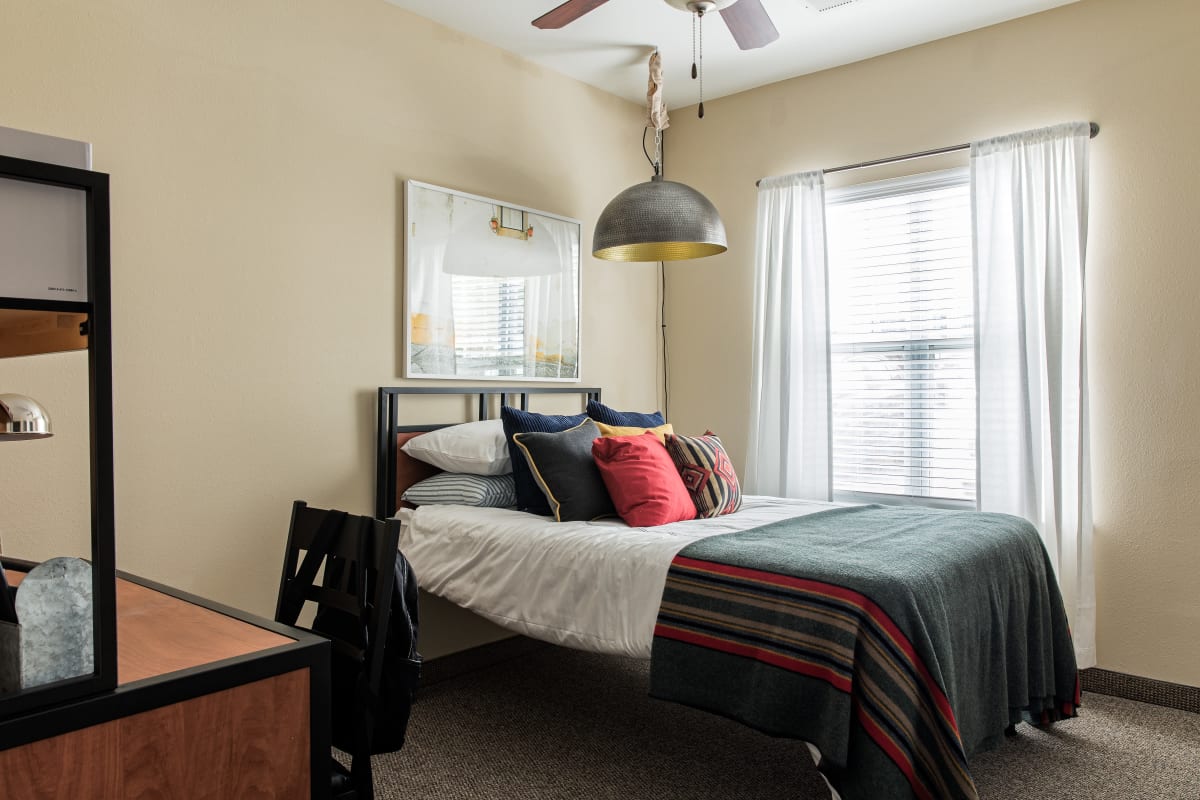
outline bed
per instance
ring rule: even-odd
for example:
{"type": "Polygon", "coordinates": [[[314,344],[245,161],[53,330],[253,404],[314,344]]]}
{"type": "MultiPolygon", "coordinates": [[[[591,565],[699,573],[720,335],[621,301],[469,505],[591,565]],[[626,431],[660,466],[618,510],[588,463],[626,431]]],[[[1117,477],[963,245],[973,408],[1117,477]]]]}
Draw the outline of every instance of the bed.
{"type": "Polygon", "coordinates": [[[618,520],[563,522],[509,509],[438,505],[404,508],[397,498],[431,470],[399,449],[409,438],[442,426],[401,424],[400,406],[409,394],[447,394],[470,400],[474,418],[492,418],[503,401],[527,410],[531,396],[573,393],[598,402],[600,389],[559,388],[434,389],[380,388],[378,516],[402,519],[401,548],[415,569],[421,587],[517,633],[571,648],[651,659],[651,695],[736,719],[769,734],[804,740],[834,793],[847,800],[899,798],[977,798],[969,769],[969,755],[993,746],[1020,721],[1045,724],[1076,714],[1080,688],[1062,602],[1040,539],[1028,523],[1004,515],[838,504],[748,495],[737,513],[649,527],[631,527],[618,520]]]}

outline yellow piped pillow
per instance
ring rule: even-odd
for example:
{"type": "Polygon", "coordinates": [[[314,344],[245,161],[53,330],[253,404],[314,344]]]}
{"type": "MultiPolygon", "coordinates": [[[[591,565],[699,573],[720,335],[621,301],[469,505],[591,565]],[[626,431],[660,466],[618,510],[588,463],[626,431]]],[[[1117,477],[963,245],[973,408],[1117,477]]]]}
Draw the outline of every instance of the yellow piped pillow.
{"type": "Polygon", "coordinates": [[[673,434],[673,426],[669,423],[654,427],[620,426],[609,425],[597,422],[596,424],[601,433],[601,437],[628,436],[637,436],[649,432],[653,433],[660,442],[665,445],[665,434],[673,434]]]}

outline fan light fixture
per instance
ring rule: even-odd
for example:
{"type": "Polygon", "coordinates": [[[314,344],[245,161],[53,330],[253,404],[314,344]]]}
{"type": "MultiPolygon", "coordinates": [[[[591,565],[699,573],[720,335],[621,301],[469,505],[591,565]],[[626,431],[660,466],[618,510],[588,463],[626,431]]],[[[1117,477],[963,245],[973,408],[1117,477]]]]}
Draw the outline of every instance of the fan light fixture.
{"type": "MultiPolygon", "coordinates": [[[[668,6],[692,15],[693,62],[690,77],[699,80],[698,117],[704,118],[703,85],[703,18],[711,12],[719,12],[738,48],[744,51],[763,47],[777,40],[780,34],[759,0],[664,0],[668,6]]],[[[605,4],[609,0],[566,0],[561,4],[534,20],[531,24],[540,29],[560,29],[605,4]]],[[[855,0],[822,0],[822,4],[828,7],[847,4],[855,0]]]]}
{"type": "Polygon", "coordinates": [[[702,193],[683,183],[665,180],[661,170],[661,133],[669,124],[662,102],[662,72],[660,55],[656,51],[650,58],[650,76],[648,96],[649,125],[655,128],[656,141],[653,177],[648,181],[629,187],[614,197],[599,215],[593,237],[593,256],[603,260],[634,262],[673,261],[699,258],[727,251],[725,227],[716,208],[702,193]]]}
{"type": "Polygon", "coordinates": [[[52,434],[49,415],[36,401],[29,397],[17,394],[0,394],[0,440],[11,441],[49,438],[52,434]]]}

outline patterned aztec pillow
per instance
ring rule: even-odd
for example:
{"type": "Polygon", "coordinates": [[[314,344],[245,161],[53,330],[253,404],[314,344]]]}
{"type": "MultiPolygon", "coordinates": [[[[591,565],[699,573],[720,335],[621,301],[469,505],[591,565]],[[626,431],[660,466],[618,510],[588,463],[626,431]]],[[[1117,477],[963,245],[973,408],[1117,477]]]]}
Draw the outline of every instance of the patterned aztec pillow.
{"type": "Polygon", "coordinates": [[[443,505],[447,504],[486,507],[506,508],[515,506],[517,501],[513,476],[509,474],[495,476],[458,473],[441,473],[412,485],[402,495],[403,500],[417,506],[426,505],[443,505]]]}
{"type": "Polygon", "coordinates": [[[742,500],[739,482],[731,462],[719,438],[710,431],[701,436],[693,437],[667,434],[665,445],[697,509],[697,518],[709,518],[736,512],[741,506],[742,500]]]}

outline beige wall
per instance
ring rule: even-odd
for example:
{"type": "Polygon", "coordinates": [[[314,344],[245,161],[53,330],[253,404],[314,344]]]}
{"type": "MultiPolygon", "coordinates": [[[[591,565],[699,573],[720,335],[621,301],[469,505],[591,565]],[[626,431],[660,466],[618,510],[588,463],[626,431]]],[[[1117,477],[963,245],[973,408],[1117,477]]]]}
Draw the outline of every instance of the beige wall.
{"type": "MultiPolygon", "coordinates": [[[[399,382],[400,181],[412,177],[580,218],[588,251],[592,224],[607,198],[646,175],[636,146],[640,109],[374,0],[232,2],[0,0],[0,124],[94,142],[96,169],[112,173],[118,559],[121,568],[262,613],[271,611],[289,503],[294,497],[366,513],[372,509],[374,387],[399,382]]],[[[1194,593],[1200,550],[1194,519],[1200,487],[1197,364],[1200,230],[1191,207],[1200,174],[1191,144],[1200,116],[1193,94],[1200,61],[1191,55],[1200,11],[1184,0],[1084,0],[1055,11],[706,104],[705,121],[676,110],[668,143],[668,175],[697,185],[721,208],[730,232],[730,254],[668,268],[673,418],[682,430],[715,428],[743,464],[750,369],[755,178],[918,150],[1071,119],[1095,119],[1104,129],[1094,145],[1089,267],[1100,660],[1103,667],[1200,685],[1200,603],[1194,593]]],[[[612,402],[642,408],[655,406],[655,280],[649,267],[584,260],[584,384],[601,385],[612,402]]],[[[0,535],[9,552],[49,547],[55,528],[74,528],[81,513],[23,479],[35,442],[1,453],[0,535]]],[[[433,655],[496,634],[432,602],[426,606],[425,649],[433,655]]],[[[57,395],[62,378],[44,364],[0,364],[0,376],[57,395]]],[[[69,403],[56,423],[81,416],[69,403]]]]}
{"type": "MultiPolygon", "coordinates": [[[[117,544],[118,567],[260,613],[272,612],[290,505],[297,498],[363,513],[373,511],[373,417],[376,386],[400,383],[400,302],[402,181],[410,177],[582,219],[585,253],[590,252],[591,223],[612,194],[647,176],[639,146],[641,109],[375,0],[105,0],[0,0],[0,125],[91,141],[97,170],[112,173],[117,544]]],[[[584,257],[583,383],[602,386],[613,403],[648,409],[656,404],[656,279],[651,267],[603,264],[584,257]]],[[[14,451],[1,454],[0,533],[9,552],[53,547],[50,501],[34,503],[20,485],[21,463],[14,451]]],[[[491,631],[465,632],[466,619],[433,602],[426,610],[424,650],[435,655],[491,631]]],[[[41,369],[8,364],[0,374],[12,378],[41,369]]]]}
{"type": "MultiPolygon", "coordinates": [[[[939,42],[707,103],[703,122],[690,110],[673,114],[667,176],[692,183],[718,205],[728,227],[730,251],[723,256],[669,267],[668,307],[673,422],[683,430],[710,428],[724,433],[738,466],[744,463],[752,341],[755,180],[759,177],[852,163],[1078,119],[1098,121],[1102,129],[1092,148],[1088,283],[1098,610],[1098,656],[1101,667],[1200,686],[1200,538],[1197,517],[1200,495],[1200,272],[1197,268],[1200,234],[1195,212],[1200,170],[1195,141],[1200,115],[1195,93],[1200,64],[1195,41],[1200,9],[1189,0],[1083,0],[1077,4],[939,42]]],[[[909,162],[914,173],[932,165],[909,162]]]]}

